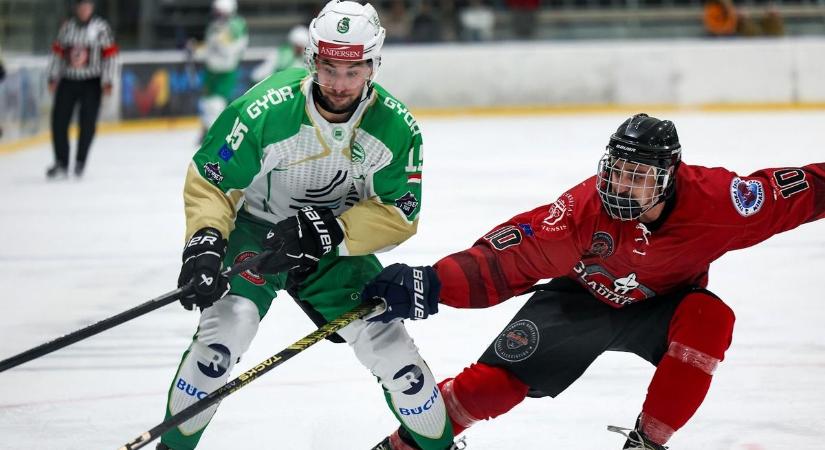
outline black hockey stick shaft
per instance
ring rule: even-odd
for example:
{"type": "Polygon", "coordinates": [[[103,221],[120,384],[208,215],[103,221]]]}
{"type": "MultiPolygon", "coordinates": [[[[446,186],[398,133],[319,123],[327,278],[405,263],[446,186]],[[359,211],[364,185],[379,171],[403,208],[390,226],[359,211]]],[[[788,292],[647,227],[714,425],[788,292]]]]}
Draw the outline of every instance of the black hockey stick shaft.
{"type": "MultiPolygon", "coordinates": [[[[190,283],[182,287],[166,293],[133,308],[43,344],[6,359],[0,361],[0,372],[4,371],[45,355],[92,336],[176,301],[183,296],[189,293],[193,288],[190,283]]],[[[253,269],[265,258],[271,254],[268,250],[258,255],[240,262],[222,272],[224,276],[231,277],[246,270],[253,269]]]]}
{"type": "Polygon", "coordinates": [[[245,386],[274,368],[356,320],[367,315],[384,302],[379,299],[374,298],[364,302],[335,319],[322,326],[278,353],[263,361],[222,386],[205,397],[164,421],[123,446],[118,450],[135,450],[143,447],[159,437],[165,432],[197,415],[216,403],[245,386]]]}

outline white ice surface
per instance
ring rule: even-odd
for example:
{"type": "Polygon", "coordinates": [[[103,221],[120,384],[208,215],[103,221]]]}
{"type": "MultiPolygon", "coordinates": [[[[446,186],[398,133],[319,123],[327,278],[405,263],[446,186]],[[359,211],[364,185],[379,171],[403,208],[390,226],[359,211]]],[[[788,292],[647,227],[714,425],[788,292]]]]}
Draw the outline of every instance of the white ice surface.
{"type": "MultiPolygon", "coordinates": [[[[43,172],[52,159],[48,145],[0,157],[0,360],[132,307],[174,288],[183,236],[182,183],[195,138],[194,130],[98,136],[83,181],[45,182],[43,172]]],[[[697,416],[670,441],[673,450],[817,450],[825,448],[825,283],[825,222],[805,225],[753,248],[726,255],[713,266],[709,286],[738,313],[734,341],[697,416]]],[[[482,233],[516,213],[552,201],[567,188],[593,174],[610,132],[625,118],[614,114],[517,118],[422,119],[426,150],[424,206],[419,235],[380,259],[425,265],[471,244],[482,233]]],[[[198,317],[174,304],[65,349],[0,374],[0,449],[115,449],[162,421],[167,388],[198,317]]],[[[224,400],[199,449],[365,450],[396,427],[376,382],[357,362],[346,346],[322,342],[224,400]]],[[[604,429],[607,424],[631,426],[640,408],[653,367],[631,354],[607,354],[558,399],[529,399],[506,415],[468,430],[469,449],[619,449],[623,440],[604,429]]],[[[800,113],[682,113],[669,115],[678,124],[686,162],[711,166],[722,165],[746,174],[761,167],[792,166],[825,160],[825,112],[800,113]]],[[[436,317],[407,326],[439,379],[455,374],[477,357],[526,299],[518,297],[490,310],[442,310],[436,317]]],[[[308,333],[314,326],[285,294],[276,300],[236,374],[308,333]]]]}

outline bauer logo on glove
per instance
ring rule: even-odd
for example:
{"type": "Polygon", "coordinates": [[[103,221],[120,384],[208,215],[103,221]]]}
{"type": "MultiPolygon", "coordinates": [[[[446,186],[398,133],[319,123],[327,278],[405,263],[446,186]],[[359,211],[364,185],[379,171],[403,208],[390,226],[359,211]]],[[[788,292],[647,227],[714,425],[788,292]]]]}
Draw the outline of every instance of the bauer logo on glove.
{"type": "Polygon", "coordinates": [[[370,282],[366,285],[362,293],[362,299],[379,298],[383,300],[385,307],[366,319],[370,321],[378,321],[386,323],[396,319],[410,319],[414,320],[425,319],[430,315],[438,313],[438,306],[441,284],[435,271],[431,266],[424,266],[414,267],[396,263],[385,268],[370,282]]]}

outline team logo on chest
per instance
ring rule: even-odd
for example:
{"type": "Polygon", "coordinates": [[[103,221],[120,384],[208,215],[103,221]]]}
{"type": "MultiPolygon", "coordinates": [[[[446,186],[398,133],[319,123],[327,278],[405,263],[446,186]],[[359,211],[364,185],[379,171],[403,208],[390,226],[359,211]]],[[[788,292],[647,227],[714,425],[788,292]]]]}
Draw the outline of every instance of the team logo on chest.
{"type": "Polygon", "coordinates": [[[614,307],[622,307],[655,296],[655,292],[638,281],[636,272],[632,272],[622,277],[613,276],[607,269],[598,264],[585,265],[581,260],[573,269],[578,281],[600,300],[614,307]]]}
{"type": "Polygon", "coordinates": [[[357,142],[353,142],[351,149],[351,161],[354,163],[363,163],[365,159],[365,152],[362,146],[357,142]]]}
{"type": "Polygon", "coordinates": [[[764,203],[764,190],[760,181],[756,180],[743,180],[738,177],[734,177],[730,186],[731,197],[735,208],[739,214],[746,217],[757,213],[761,208],[764,203]]]}
{"type": "Polygon", "coordinates": [[[598,231],[593,234],[591,245],[588,251],[588,256],[598,256],[602,258],[607,258],[613,254],[615,246],[613,237],[608,232],[598,231]]]}

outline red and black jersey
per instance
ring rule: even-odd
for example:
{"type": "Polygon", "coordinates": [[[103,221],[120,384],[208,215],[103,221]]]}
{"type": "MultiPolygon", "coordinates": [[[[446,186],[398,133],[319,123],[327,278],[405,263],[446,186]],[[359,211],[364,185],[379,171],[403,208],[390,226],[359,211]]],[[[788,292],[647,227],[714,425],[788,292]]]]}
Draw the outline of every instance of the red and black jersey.
{"type": "Polygon", "coordinates": [[[603,209],[593,177],[567,191],[555,202],[518,215],[493,229],[468,249],[443,258],[435,266],[442,284],[441,302],[450,306],[466,308],[489,307],[523,292],[540,280],[564,276],[577,280],[597,298],[616,308],[692,285],[707,286],[709,264],[729,251],[752,246],[774,235],[812,221],[825,217],[825,163],[818,163],[799,168],[778,168],[761,170],[744,177],[723,168],[712,168],[683,164],[677,170],[675,196],[669,200],[660,219],[652,224],[612,219],[603,209]]]}

